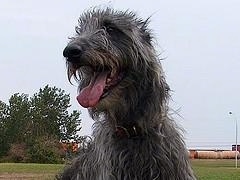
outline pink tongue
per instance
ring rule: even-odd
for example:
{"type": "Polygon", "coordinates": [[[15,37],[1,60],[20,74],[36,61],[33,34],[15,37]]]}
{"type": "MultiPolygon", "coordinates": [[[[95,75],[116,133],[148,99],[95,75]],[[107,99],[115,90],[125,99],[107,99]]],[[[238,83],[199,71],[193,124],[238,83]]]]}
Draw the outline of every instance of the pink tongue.
{"type": "Polygon", "coordinates": [[[80,93],[77,97],[77,99],[80,105],[86,108],[90,107],[94,107],[98,102],[103,93],[104,87],[105,89],[107,74],[108,76],[108,72],[100,72],[102,73],[95,74],[90,83],[87,87],[83,88],[80,93]]]}

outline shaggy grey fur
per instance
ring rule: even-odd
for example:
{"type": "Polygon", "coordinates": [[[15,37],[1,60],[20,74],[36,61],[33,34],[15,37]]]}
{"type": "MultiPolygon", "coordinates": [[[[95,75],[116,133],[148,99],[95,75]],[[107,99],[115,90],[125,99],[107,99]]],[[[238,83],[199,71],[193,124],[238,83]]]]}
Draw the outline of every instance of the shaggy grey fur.
{"type": "MultiPolygon", "coordinates": [[[[108,73],[106,85],[99,100],[94,100],[93,106],[91,103],[83,103],[83,100],[78,100],[88,108],[90,114],[95,121],[93,135],[93,141],[87,150],[81,152],[77,158],[65,170],[60,176],[60,179],[67,180],[177,180],[190,180],[195,179],[194,175],[189,163],[188,154],[179,129],[173,120],[168,116],[168,110],[169,88],[165,80],[163,71],[161,67],[159,59],[153,46],[153,38],[149,29],[147,28],[148,20],[144,21],[138,18],[135,13],[128,11],[117,11],[110,8],[104,9],[93,9],[88,11],[81,16],[79,20],[79,24],[76,28],[76,36],[71,38],[69,43],[63,53],[67,61],[69,80],[73,75],[79,82],[79,92],[84,91],[84,89],[97,79],[100,74],[108,73]]],[[[85,100],[87,97],[81,96],[85,100]]]]}

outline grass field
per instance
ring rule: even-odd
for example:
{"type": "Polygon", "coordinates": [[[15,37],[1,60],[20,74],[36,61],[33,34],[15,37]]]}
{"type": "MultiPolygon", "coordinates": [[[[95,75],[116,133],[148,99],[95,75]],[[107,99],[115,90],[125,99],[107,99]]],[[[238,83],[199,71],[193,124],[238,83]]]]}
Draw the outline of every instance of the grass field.
{"type": "Polygon", "coordinates": [[[49,180],[54,179],[55,175],[62,169],[64,165],[60,164],[40,164],[22,163],[0,163],[0,180],[45,180],[49,180]]]}
{"type": "Polygon", "coordinates": [[[195,159],[197,160],[192,160],[192,163],[194,171],[196,175],[199,180],[240,180],[240,162],[237,163],[239,163],[239,167],[237,170],[235,167],[235,160],[201,160],[195,159]]]}
{"type": "MultiPolygon", "coordinates": [[[[29,164],[17,163],[19,164],[13,163],[0,163],[0,179],[3,180],[47,180],[54,179],[55,175],[60,171],[61,171],[64,165],[54,164],[29,164]]],[[[234,160],[199,160],[195,159],[197,160],[192,160],[192,162],[193,168],[198,180],[240,180],[240,162],[239,163],[239,168],[235,170],[235,167],[234,160]]]]}

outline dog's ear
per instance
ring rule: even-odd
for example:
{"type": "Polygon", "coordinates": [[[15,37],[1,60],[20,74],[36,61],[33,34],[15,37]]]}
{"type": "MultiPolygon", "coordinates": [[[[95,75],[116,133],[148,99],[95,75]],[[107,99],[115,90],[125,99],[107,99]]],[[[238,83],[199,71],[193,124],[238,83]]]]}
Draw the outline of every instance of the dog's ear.
{"type": "Polygon", "coordinates": [[[142,21],[140,29],[142,32],[142,37],[144,41],[145,42],[147,42],[150,46],[152,41],[152,36],[150,30],[148,29],[148,25],[150,21],[150,17],[148,18],[144,21],[142,21]]]}

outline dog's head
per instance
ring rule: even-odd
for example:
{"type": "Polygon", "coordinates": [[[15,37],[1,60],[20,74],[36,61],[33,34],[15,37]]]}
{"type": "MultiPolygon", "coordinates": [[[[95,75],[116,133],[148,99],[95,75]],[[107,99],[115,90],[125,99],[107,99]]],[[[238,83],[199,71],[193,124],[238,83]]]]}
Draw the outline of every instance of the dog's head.
{"type": "Polygon", "coordinates": [[[67,61],[68,73],[69,80],[73,75],[79,82],[79,93],[77,100],[83,107],[100,110],[101,111],[114,108],[120,111],[124,108],[134,107],[140,103],[143,103],[152,91],[156,91],[156,87],[162,86],[162,88],[157,90],[161,92],[163,100],[165,98],[166,90],[165,82],[162,76],[161,66],[159,64],[153,47],[151,34],[147,27],[148,20],[144,21],[136,17],[133,12],[125,11],[116,11],[108,8],[103,10],[94,9],[83,14],[79,19],[79,23],[76,29],[76,36],[72,37],[63,52],[63,54],[67,61]]]}

